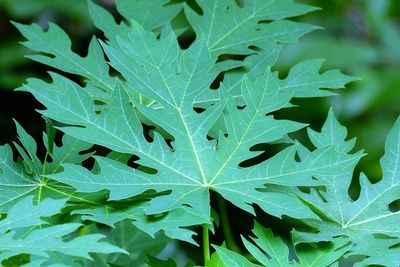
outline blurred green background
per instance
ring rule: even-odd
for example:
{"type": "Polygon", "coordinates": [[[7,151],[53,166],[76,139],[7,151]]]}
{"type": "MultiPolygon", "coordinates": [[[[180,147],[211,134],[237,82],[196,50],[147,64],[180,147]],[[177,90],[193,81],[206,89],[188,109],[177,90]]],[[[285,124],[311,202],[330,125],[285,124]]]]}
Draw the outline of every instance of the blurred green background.
{"type": "MultiPolygon", "coordinates": [[[[311,124],[312,128],[317,129],[321,126],[330,106],[333,106],[335,114],[339,117],[340,121],[348,127],[350,136],[358,138],[357,149],[363,148],[368,155],[364,157],[358,169],[366,172],[373,181],[379,179],[381,172],[378,160],[383,153],[385,136],[400,113],[400,0],[297,0],[305,3],[321,7],[321,10],[296,19],[321,26],[325,29],[319,30],[302,38],[300,43],[286,46],[275,69],[280,71],[283,78],[290,66],[305,59],[314,58],[327,58],[324,69],[339,68],[345,73],[359,77],[360,81],[351,83],[340,95],[323,99],[307,99],[294,101],[301,107],[295,111],[291,110],[283,111],[280,115],[311,124]]],[[[69,34],[73,42],[73,49],[84,55],[91,36],[95,31],[87,12],[85,0],[0,0],[0,110],[1,144],[14,139],[15,133],[12,118],[15,118],[35,136],[39,137],[43,127],[39,115],[33,110],[41,107],[29,94],[11,91],[22,84],[27,77],[43,76],[48,69],[25,58],[31,52],[17,43],[23,39],[9,21],[28,23],[34,22],[46,27],[48,20],[57,23],[69,34]]],[[[113,0],[101,0],[101,4],[112,9],[113,0]]],[[[357,193],[357,178],[353,187],[357,193]]]]}
{"type": "Polygon", "coordinates": [[[338,68],[344,73],[359,77],[359,81],[351,83],[346,90],[342,91],[340,96],[319,100],[307,100],[303,106],[305,121],[316,122],[311,126],[321,124],[321,119],[325,116],[328,106],[333,106],[334,112],[348,129],[351,137],[358,137],[357,148],[364,149],[367,154],[362,160],[357,171],[363,170],[373,180],[379,179],[381,175],[381,169],[379,165],[379,158],[383,155],[385,138],[395,120],[400,114],[400,0],[303,0],[302,2],[320,7],[320,10],[300,18],[302,21],[322,26],[324,29],[312,33],[301,39],[300,43],[288,46],[282,53],[277,67],[284,72],[294,63],[309,58],[326,58],[325,68],[338,68]]]}

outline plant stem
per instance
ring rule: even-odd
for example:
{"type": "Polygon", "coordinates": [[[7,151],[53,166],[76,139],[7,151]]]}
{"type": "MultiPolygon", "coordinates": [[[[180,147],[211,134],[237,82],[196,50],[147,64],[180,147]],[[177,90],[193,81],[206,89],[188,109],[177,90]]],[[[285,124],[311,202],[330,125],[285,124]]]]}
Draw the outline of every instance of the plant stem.
{"type": "Polygon", "coordinates": [[[202,226],[203,238],[203,245],[204,263],[206,263],[209,259],[210,261],[210,255],[209,238],[209,231],[207,227],[206,226],[202,226]]]}
{"type": "Polygon", "coordinates": [[[218,204],[220,219],[220,221],[223,233],[227,248],[233,251],[240,252],[240,250],[235,241],[232,235],[232,231],[225,203],[224,199],[220,196],[218,196],[218,201],[217,199],[218,204]]]}

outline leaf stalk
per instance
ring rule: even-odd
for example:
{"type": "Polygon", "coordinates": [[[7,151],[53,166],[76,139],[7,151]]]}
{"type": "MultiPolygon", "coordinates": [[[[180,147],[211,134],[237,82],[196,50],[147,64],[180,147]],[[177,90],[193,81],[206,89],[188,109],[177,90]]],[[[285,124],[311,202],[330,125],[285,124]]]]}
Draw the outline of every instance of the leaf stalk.
{"type": "Polygon", "coordinates": [[[202,225],[203,242],[203,247],[204,263],[205,263],[210,260],[210,252],[209,235],[209,231],[207,227],[207,226],[202,225]]]}

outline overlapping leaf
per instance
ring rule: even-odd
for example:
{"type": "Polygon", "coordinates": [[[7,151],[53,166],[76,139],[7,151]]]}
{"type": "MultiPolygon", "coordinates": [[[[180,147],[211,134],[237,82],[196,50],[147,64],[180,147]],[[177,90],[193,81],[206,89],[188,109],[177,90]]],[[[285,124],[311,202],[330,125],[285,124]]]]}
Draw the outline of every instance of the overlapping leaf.
{"type": "Polygon", "coordinates": [[[182,4],[178,3],[174,3],[170,0],[153,1],[141,0],[129,1],[131,0],[117,0],[116,3],[116,7],[118,11],[127,21],[134,20],[139,24],[146,29],[151,30],[155,29],[161,26],[170,22],[178,13],[182,8],[182,4]]]}
{"type": "MultiPolygon", "coordinates": [[[[348,255],[362,255],[367,257],[359,265],[372,264],[391,266],[396,266],[400,264],[398,255],[399,249],[396,244],[400,243],[400,231],[398,226],[400,211],[390,211],[389,205],[399,199],[400,181],[400,120],[397,120],[387,139],[385,148],[386,152],[381,161],[383,176],[380,182],[372,184],[363,173],[360,178],[361,191],[357,200],[352,200],[347,192],[351,183],[354,166],[341,175],[317,176],[326,183],[327,192],[318,192],[313,191],[311,195],[301,194],[305,201],[313,207],[323,220],[322,222],[309,221],[306,222],[320,231],[316,234],[297,233],[303,242],[331,240],[335,236],[346,236],[354,245],[348,255]]],[[[313,143],[317,147],[329,146],[335,144],[338,150],[348,153],[354,147],[354,140],[346,141],[346,129],[338,123],[331,111],[321,133],[310,131],[309,134],[313,143]]]]}
{"type": "MultiPolygon", "coordinates": [[[[71,41],[66,33],[57,25],[50,23],[48,28],[45,32],[38,24],[26,25],[18,23],[13,23],[28,41],[22,43],[39,54],[27,56],[31,59],[36,61],[58,69],[62,71],[81,76],[87,84],[87,91],[91,93],[92,98],[105,102],[109,99],[110,93],[114,90],[117,80],[109,74],[109,68],[105,60],[103,52],[100,47],[98,42],[94,37],[90,42],[87,56],[83,57],[71,50],[71,41]]],[[[164,1],[153,1],[139,0],[132,2],[131,1],[119,0],[117,3],[117,8],[128,21],[134,19],[144,27],[150,30],[170,22],[182,8],[182,4],[171,4],[168,0],[164,1]]],[[[119,25],[117,25],[111,15],[103,9],[88,0],[89,9],[94,23],[99,29],[103,30],[108,37],[115,38],[116,34],[123,34],[128,31],[128,26],[123,22],[119,25]]]]}
{"type": "MultiPolygon", "coordinates": [[[[318,27],[291,21],[288,18],[300,15],[316,9],[306,5],[294,3],[293,1],[244,1],[243,7],[239,7],[236,1],[230,0],[218,1],[197,1],[203,15],[198,15],[192,7],[185,5],[185,13],[197,36],[204,35],[212,57],[216,59],[220,54],[256,54],[242,62],[238,61],[228,68],[233,68],[243,64],[244,72],[240,71],[238,76],[230,72],[226,75],[226,81],[237,85],[245,72],[260,74],[265,71],[267,65],[272,65],[275,61],[281,48],[280,43],[293,43],[301,36],[313,30],[318,29],[318,27]]],[[[87,91],[96,99],[107,102],[110,92],[115,87],[116,79],[109,75],[109,70],[96,40],[91,41],[87,57],[82,57],[71,50],[71,42],[67,35],[56,25],[50,24],[46,33],[37,25],[24,25],[15,23],[15,25],[28,40],[24,45],[41,54],[28,56],[34,60],[64,71],[82,76],[88,83],[87,91]]],[[[168,25],[183,7],[181,3],[172,3],[168,0],[158,1],[152,1],[138,0],[133,2],[122,0],[117,0],[116,5],[117,9],[127,21],[117,24],[111,14],[91,1],[88,1],[89,10],[95,26],[104,32],[107,38],[111,41],[115,40],[118,36],[126,36],[129,32],[129,26],[132,20],[148,30],[158,29],[163,25],[168,25]]],[[[200,98],[199,101],[209,101],[218,96],[208,93],[200,98]]],[[[230,86],[233,90],[236,86],[230,86]]],[[[240,94],[240,88],[236,92],[240,94]]],[[[179,28],[174,30],[179,32],[179,28]]]]}
{"type": "Polygon", "coordinates": [[[108,266],[112,264],[116,266],[123,266],[128,263],[134,266],[142,267],[147,266],[146,263],[147,259],[152,255],[157,255],[172,241],[160,233],[154,238],[151,237],[138,229],[128,221],[123,221],[116,224],[114,229],[109,232],[107,237],[110,243],[119,247],[127,251],[130,254],[117,253],[105,255],[106,254],[97,254],[93,256],[93,260],[85,260],[84,264],[78,265],[77,266],[95,267],[102,266],[108,266]]]}
{"type": "Polygon", "coordinates": [[[253,47],[263,48],[271,44],[275,44],[279,42],[292,42],[302,35],[317,28],[306,24],[293,22],[285,19],[307,13],[315,9],[309,6],[295,3],[291,0],[279,1],[269,0],[243,1],[241,8],[236,1],[226,0],[215,0],[209,1],[199,0],[195,2],[201,7],[201,15],[188,6],[185,6],[185,13],[190,23],[197,35],[204,35],[211,53],[220,55],[223,54],[250,54],[255,52],[250,48],[253,47]]]}
{"type": "MultiPolygon", "coordinates": [[[[55,145],[49,154],[47,159],[43,162],[37,157],[37,145],[34,139],[16,122],[19,137],[21,145],[14,143],[23,160],[16,162],[13,159],[13,153],[12,148],[8,145],[0,146],[0,185],[0,211],[5,211],[19,199],[28,195],[36,195],[36,201],[40,201],[44,196],[43,192],[46,191],[46,194],[52,195],[50,187],[46,184],[44,175],[56,173],[62,170],[62,164],[67,163],[79,164],[91,156],[93,153],[84,153],[85,150],[89,149],[92,145],[83,141],[64,135],[62,139],[62,146],[55,145]]],[[[47,147],[48,145],[48,137],[45,133],[43,139],[47,147]]]]}
{"type": "MultiPolygon", "coordinates": [[[[139,201],[128,205],[114,205],[106,203],[99,203],[97,206],[85,209],[80,209],[78,208],[71,213],[76,214],[81,214],[83,220],[91,221],[114,227],[124,220],[125,225],[129,223],[133,225],[137,228],[151,237],[155,238],[159,233],[161,231],[170,238],[184,241],[195,244],[193,237],[195,233],[192,229],[188,229],[187,227],[209,223],[209,218],[205,218],[198,215],[193,209],[185,207],[183,208],[175,209],[165,214],[154,216],[146,216],[145,211],[149,204],[141,202],[139,201]]],[[[207,226],[212,229],[211,225],[207,226]]]]}
{"type": "Polygon", "coordinates": [[[63,237],[73,232],[82,225],[78,223],[69,223],[54,225],[49,225],[41,217],[49,217],[58,213],[65,203],[66,199],[57,200],[49,199],[45,199],[37,205],[33,205],[33,197],[26,197],[15,204],[7,213],[7,218],[0,221],[0,261],[19,254],[29,254],[44,258],[40,261],[46,261],[46,258],[51,257],[51,253],[56,252],[79,258],[85,258],[90,259],[89,253],[93,252],[98,253],[125,253],[125,251],[115,246],[100,241],[104,236],[100,234],[93,234],[76,237],[64,242],[63,237]]]}
{"type": "Polygon", "coordinates": [[[117,82],[115,78],[110,76],[109,72],[109,68],[105,60],[104,55],[98,42],[95,38],[92,39],[89,46],[87,57],[82,57],[71,50],[71,41],[66,33],[57,25],[50,23],[48,29],[45,33],[40,26],[35,24],[31,25],[26,25],[14,23],[20,32],[26,37],[27,41],[22,43],[27,47],[40,54],[27,56],[31,59],[66,72],[82,76],[88,84],[91,93],[95,99],[103,100],[108,98],[109,93],[111,93],[117,82]]]}
{"type": "MultiPolygon", "coordinates": [[[[332,266],[331,264],[336,262],[341,256],[351,248],[345,238],[332,239],[330,244],[323,246],[314,245],[313,247],[299,246],[296,247],[296,253],[299,260],[298,261],[289,259],[289,249],[285,243],[278,237],[275,237],[270,229],[265,228],[256,223],[253,232],[256,238],[251,238],[253,242],[248,241],[247,239],[243,238],[243,243],[246,248],[256,260],[264,266],[278,267],[283,266],[305,266],[309,267],[332,266]]],[[[214,267],[218,266],[222,267],[227,266],[260,266],[251,262],[241,255],[222,247],[215,246],[216,251],[211,260],[206,266],[210,267],[214,267]]]]}

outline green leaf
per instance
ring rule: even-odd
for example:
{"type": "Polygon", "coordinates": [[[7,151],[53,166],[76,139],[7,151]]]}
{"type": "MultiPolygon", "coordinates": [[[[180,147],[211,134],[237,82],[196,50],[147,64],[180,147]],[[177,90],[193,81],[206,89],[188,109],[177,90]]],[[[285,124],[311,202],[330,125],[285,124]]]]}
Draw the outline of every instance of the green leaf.
{"type": "Polygon", "coordinates": [[[115,254],[118,255],[111,258],[111,262],[122,265],[127,262],[137,265],[141,262],[143,264],[145,260],[149,258],[149,255],[156,255],[163,250],[170,240],[162,234],[157,234],[155,238],[151,237],[140,230],[128,221],[124,221],[117,224],[115,229],[111,230],[111,237],[114,244],[128,251],[129,255],[121,254],[115,254]],[[128,260],[126,259],[128,256],[128,260]]]}
{"type": "Polygon", "coordinates": [[[56,131],[54,127],[54,123],[50,120],[45,117],[43,119],[45,120],[46,126],[46,135],[44,139],[47,139],[45,143],[44,143],[46,146],[48,152],[52,154],[53,153],[54,143],[55,139],[56,131]]]}
{"type": "MultiPolygon", "coordinates": [[[[72,126],[60,127],[62,131],[81,140],[98,144],[119,152],[137,155],[140,159],[136,162],[157,171],[153,173],[130,168],[123,164],[104,158],[96,157],[100,170],[100,174],[93,174],[84,168],[66,163],[64,173],[48,176],[60,182],[73,186],[80,192],[110,191],[110,200],[119,200],[137,195],[147,190],[172,191],[169,195],[160,196],[151,200],[151,206],[146,209],[147,214],[163,213],[187,205],[191,206],[197,215],[210,221],[209,190],[214,190],[237,206],[252,213],[251,203],[259,204],[266,212],[276,216],[288,215],[297,218],[315,217],[294,195],[272,190],[269,194],[255,190],[269,184],[288,186],[308,186],[321,184],[311,177],[317,174],[342,173],[347,166],[358,159],[359,155],[353,156],[340,153],[332,147],[317,149],[301,162],[295,160],[295,147],[289,147],[267,161],[251,167],[241,168],[239,163],[258,155],[248,150],[256,144],[277,141],[287,134],[304,126],[291,121],[277,120],[265,114],[287,107],[293,93],[280,88],[276,77],[268,71],[256,80],[246,79],[242,81],[242,94],[247,105],[242,109],[237,109],[223,87],[219,91],[221,100],[200,113],[193,111],[195,97],[208,90],[217,73],[213,69],[214,64],[204,38],[198,38],[186,51],[179,48],[174,32],[165,29],[159,38],[135,24],[128,36],[120,37],[103,46],[112,66],[124,76],[129,86],[115,89],[108,105],[101,113],[96,112],[92,99],[79,85],[57,74],[51,73],[53,82],[49,84],[32,78],[25,87],[48,109],[41,112],[46,116],[72,126]],[[174,137],[171,149],[160,134],[154,131],[154,141],[146,141],[136,110],[174,137]],[[229,136],[220,136],[218,140],[207,140],[207,134],[220,116],[224,116],[229,136]],[[160,108],[151,108],[129,100],[130,92],[142,94],[157,103],[160,108]]],[[[315,70],[310,66],[311,76],[315,70]]]]}
{"type": "Polygon", "coordinates": [[[111,92],[116,85],[116,78],[109,76],[109,67],[104,59],[104,55],[98,42],[94,37],[89,44],[88,54],[86,57],[82,57],[71,50],[71,41],[66,33],[56,24],[50,23],[47,31],[44,31],[38,24],[26,25],[14,22],[14,24],[27,40],[23,45],[40,54],[27,56],[30,59],[69,73],[78,75],[83,77],[91,89],[91,93],[94,98],[101,100],[108,99],[107,95],[111,92]]]}
{"type": "Polygon", "coordinates": [[[13,232],[7,233],[0,236],[1,245],[0,246],[0,250],[5,252],[0,253],[0,260],[23,253],[33,254],[38,256],[47,257],[47,251],[54,251],[73,256],[86,258],[90,259],[89,252],[104,253],[124,253],[125,251],[109,244],[104,242],[98,242],[105,236],[98,234],[86,235],[75,238],[68,242],[64,242],[60,237],[67,235],[76,230],[81,224],[70,223],[68,224],[62,224],[48,227],[31,231],[26,237],[18,239],[13,238],[13,232]]]}
{"type": "Polygon", "coordinates": [[[122,20],[119,25],[115,21],[112,15],[106,10],[92,1],[88,1],[88,7],[91,18],[95,26],[102,31],[109,40],[114,40],[118,36],[122,36],[126,35],[129,29],[127,24],[122,20]]]}
{"type": "Polygon", "coordinates": [[[170,22],[178,13],[182,9],[182,5],[178,3],[173,4],[171,0],[152,1],[142,0],[137,0],[133,1],[127,0],[116,0],[116,6],[119,13],[128,21],[135,20],[139,24],[146,29],[151,30],[155,29],[165,24],[170,22]]]}
{"type": "MultiPolygon", "coordinates": [[[[194,243],[195,225],[214,232],[210,195],[212,191],[242,210],[255,214],[253,204],[272,216],[299,219],[312,228],[293,230],[293,244],[289,247],[270,230],[255,224],[254,238],[242,240],[253,260],[268,266],[323,266],[338,265],[342,257],[361,257],[359,264],[399,265],[399,232],[396,227],[399,211],[390,210],[398,197],[400,121],[388,138],[387,153],[382,161],[384,176],[380,182],[372,184],[362,175],[360,197],[354,202],[347,193],[355,166],[362,156],[361,152],[351,154],[355,140],[346,141],[346,130],[339,125],[331,111],[321,133],[309,130],[309,136],[315,148],[311,151],[290,137],[308,124],[285,119],[283,109],[295,106],[291,103],[294,98],[322,97],[334,95],[333,90],[341,88],[354,79],[335,70],[321,71],[323,60],[314,59],[301,62],[291,68],[282,80],[279,73],[271,71],[284,44],[296,42],[302,35],[319,28],[289,19],[315,9],[289,0],[276,1],[272,0],[239,1],[229,0],[197,0],[188,4],[172,1],[116,0],[116,6],[123,18],[119,24],[109,12],[89,0],[88,5],[94,23],[108,40],[91,39],[86,57],[71,51],[71,40],[62,29],[52,23],[46,31],[37,25],[14,24],[26,38],[25,46],[35,51],[32,59],[78,77],[69,78],[51,71],[51,82],[30,78],[22,90],[31,92],[45,107],[41,113],[65,133],[61,148],[55,144],[55,129],[50,121],[42,140],[47,151],[44,161],[40,159],[36,141],[17,124],[19,139],[15,146],[21,158],[15,163],[10,146],[0,147],[0,206],[5,218],[0,221],[0,259],[29,257],[31,266],[102,266],[149,265],[176,265],[172,260],[164,262],[144,254],[155,255],[172,239],[194,243]],[[188,21],[191,28],[186,33],[195,33],[194,41],[183,40],[182,29],[175,26],[178,19],[184,24],[188,21]],[[94,153],[86,151],[93,145],[102,146],[92,168],[86,160],[94,153]],[[276,154],[269,150],[268,144],[280,146],[276,154]],[[113,245],[99,240],[106,236],[113,245]],[[84,85],[74,82],[75,78],[83,79],[84,85]]],[[[258,266],[245,257],[222,247],[214,246],[216,251],[206,266],[258,266]]]]}
{"type": "Polygon", "coordinates": [[[302,35],[318,28],[310,25],[284,20],[286,18],[297,16],[316,9],[306,5],[294,3],[292,0],[278,1],[269,0],[243,1],[243,7],[239,7],[236,1],[230,0],[216,0],[208,1],[198,0],[197,3],[201,8],[202,14],[200,15],[186,4],[184,11],[197,36],[203,35],[211,52],[219,55],[224,54],[250,54],[255,52],[251,48],[252,46],[261,48],[268,47],[270,44],[292,42],[302,35]],[[267,24],[266,21],[272,21],[267,24]]]}
{"type": "Polygon", "coordinates": [[[58,213],[65,204],[67,199],[61,199],[57,200],[49,199],[45,199],[37,205],[33,206],[32,204],[33,200],[33,196],[29,196],[22,199],[13,206],[7,213],[7,218],[0,221],[0,232],[4,233],[12,229],[28,227],[40,225],[48,223],[40,218],[42,217],[48,217],[58,213]]]}
{"type": "Polygon", "coordinates": [[[114,206],[107,204],[87,209],[78,209],[73,211],[72,214],[81,214],[83,220],[88,220],[114,227],[120,222],[127,219],[136,227],[153,238],[155,238],[161,230],[167,236],[171,238],[185,241],[191,243],[196,244],[193,239],[194,231],[184,227],[209,223],[209,219],[199,216],[192,208],[185,208],[175,209],[167,213],[154,216],[147,216],[145,212],[149,205],[145,202],[141,202],[134,204],[130,204],[128,208],[123,206],[114,206]]]}
{"type": "Polygon", "coordinates": [[[270,229],[264,228],[256,222],[253,232],[256,238],[251,238],[252,240],[257,246],[242,237],[245,246],[250,253],[262,264],[268,266],[289,266],[289,265],[314,267],[321,266],[329,266],[336,261],[346,252],[352,247],[347,244],[348,243],[347,239],[341,238],[331,239],[329,244],[309,246],[296,246],[295,251],[299,260],[300,261],[293,261],[289,260],[289,250],[287,246],[279,237],[275,237],[270,229]],[[270,256],[268,257],[264,254],[266,253],[270,256]]]}
{"type": "Polygon", "coordinates": [[[282,90],[292,92],[297,97],[318,97],[334,95],[331,91],[325,90],[319,90],[320,88],[329,89],[334,89],[343,88],[348,83],[356,79],[355,77],[343,75],[337,70],[329,70],[321,74],[319,74],[321,66],[324,61],[323,59],[314,59],[310,60],[304,61],[296,65],[291,68],[287,77],[280,85],[282,90]]]}
{"type": "MultiPolygon", "coordinates": [[[[244,245],[253,257],[264,266],[278,267],[283,266],[305,266],[310,267],[329,266],[336,261],[346,252],[352,247],[347,244],[348,242],[346,238],[340,238],[332,239],[330,243],[325,245],[303,246],[304,245],[296,246],[295,251],[299,261],[289,259],[289,249],[282,239],[274,236],[271,230],[263,227],[256,222],[253,231],[255,238],[251,238],[252,242],[242,238],[244,245]]],[[[244,257],[237,253],[221,247],[215,246],[216,251],[209,265],[205,266],[260,266],[250,262],[244,257]]]]}
{"type": "MultiPolygon", "coordinates": [[[[91,156],[93,154],[83,152],[93,146],[92,145],[69,136],[63,134],[62,141],[62,146],[55,145],[52,152],[48,152],[49,157],[43,162],[37,157],[37,145],[34,139],[16,122],[17,131],[21,145],[14,143],[23,160],[15,162],[13,159],[13,151],[9,145],[0,146],[0,212],[6,211],[21,198],[30,195],[35,197],[35,201],[39,202],[46,196],[56,198],[65,198],[71,189],[65,190],[64,194],[55,193],[53,190],[58,190],[56,185],[53,181],[49,181],[45,179],[44,175],[56,173],[62,171],[62,164],[67,163],[79,164],[91,156]]],[[[48,149],[49,138],[45,133],[43,136],[43,142],[48,149]]]]}
{"type": "MultiPolygon", "coordinates": [[[[130,254],[121,253],[104,255],[106,254],[94,254],[93,260],[84,260],[82,266],[90,267],[88,266],[109,266],[110,264],[114,266],[124,266],[129,265],[141,267],[147,266],[146,261],[154,256],[159,254],[171,240],[164,235],[158,234],[156,238],[153,238],[141,231],[130,222],[126,220],[127,221],[122,221],[116,224],[114,228],[107,234],[107,238],[111,244],[118,246],[128,252],[130,254]]],[[[92,232],[96,232],[100,230],[95,227],[92,232]]]]}
{"type": "Polygon", "coordinates": [[[118,36],[125,36],[129,31],[129,25],[133,21],[148,30],[154,30],[166,24],[170,24],[171,20],[182,10],[182,4],[178,3],[173,3],[169,0],[154,1],[138,0],[133,1],[125,0],[118,0],[116,3],[116,8],[126,21],[123,21],[118,24],[116,23],[114,18],[109,12],[92,1],[88,1],[89,12],[96,27],[103,31],[106,37],[110,40],[114,40],[118,36]]]}
{"type": "Polygon", "coordinates": [[[1,156],[0,163],[1,173],[0,177],[2,189],[0,192],[1,206],[1,211],[7,210],[7,206],[9,207],[12,202],[22,196],[29,194],[36,190],[39,182],[37,178],[25,172],[23,165],[19,162],[20,163],[13,162],[13,153],[11,147],[6,145],[0,147],[0,152],[1,156]]]}
{"type": "Polygon", "coordinates": [[[255,267],[259,265],[257,265],[252,263],[243,256],[239,254],[222,247],[217,246],[213,246],[216,251],[212,256],[210,261],[206,263],[205,267],[239,267],[244,266],[255,267]]]}
{"type": "MultiPolygon", "coordinates": [[[[301,232],[297,233],[299,242],[330,241],[334,236],[344,236],[354,244],[352,250],[347,254],[366,256],[360,264],[374,264],[392,266],[396,266],[400,263],[398,258],[399,248],[393,245],[399,243],[400,233],[397,226],[400,215],[399,211],[391,211],[388,205],[399,199],[400,188],[399,184],[400,148],[400,120],[397,120],[386,141],[386,152],[381,161],[383,176],[380,182],[372,184],[363,173],[360,178],[361,191],[357,200],[352,200],[348,194],[348,189],[350,185],[355,164],[352,165],[348,172],[341,175],[317,176],[320,180],[325,181],[327,192],[317,192],[313,190],[311,194],[301,194],[302,198],[320,215],[323,221],[306,221],[309,225],[318,229],[318,234],[310,234],[301,232]]],[[[321,133],[310,131],[310,136],[315,146],[320,147],[336,144],[337,149],[347,153],[354,145],[354,140],[345,141],[346,129],[338,123],[331,111],[321,133]]]]}
{"type": "MultiPolygon", "coordinates": [[[[325,89],[337,89],[344,88],[346,84],[358,78],[341,74],[338,70],[330,70],[320,73],[321,66],[324,60],[320,59],[312,59],[294,65],[289,71],[289,73],[285,79],[281,80],[277,77],[277,73],[274,73],[274,78],[279,89],[295,98],[322,97],[336,95],[336,93],[325,89]]],[[[231,95],[238,100],[238,105],[244,105],[241,86],[246,76],[245,73],[254,79],[265,73],[269,66],[273,64],[280,51],[272,48],[246,58],[244,62],[244,70],[236,70],[225,74],[226,76],[225,80],[231,95]]],[[[210,90],[201,95],[196,101],[202,103],[218,101],[219,97],[214,90],[210,90]]]]}
{"type": "Polygon", "coordinates": [[[137,91],[161,105],[163,109],[155,109],[135,104],[142,114],[173,136],[172,151],[161,136],[155,132],[153,142],[149,143],[143,135],[142,126],[125,92],[118,87],[114,92],[109,104],[99,115],[94,110],[94,105],[89,95],[74,82],[52,73],[53,83],[47,84],[38,80],[30,80],[26,88],[48,108],[42,114],[53,119],[73,126],[60,128],[69,135],[88,142],[99,144],[121,153],[135,154],[141,158],[136,163],[157,170],[155,174],[143,172],[105,158],[96,158],[101,171],[97,176],[78,166],[66,164],[64,173],[48,176],[57,181],[71,185],[81,192],[110,191],[110,200],[119,200],[137,195],[147,190],[172,191],[169,195],[157,197],[151,200],[151,206],[146,209],[147,214],[163,213],[189,204],[200,217],[210,221],[209,189],[215,190],[232,203],[252,213],[251,203],[256,203],[267,212],[276,216],[287,215],[298,218],[315,217],[294,195],[277,192],[266,194],[256,190],[269,183],[288,186],[320,184],[311,177],[317,174],[339,173],[351,163],[357,160],[358,156],[347,156],[328,147],[316,150],[300,163],[295,161],[295,147],[288,148],[266,162],[247,168],[240,168],[239,163],[256,155],[248,150],[255,144],[279,140],[286,134],[303,127],[295,122],[276,120],[264,114],[286,107],[290,100],[290,95],[280,89],[275,78],[269,72],[255,81],[245,79],[242,83],[243,95],[248,105],[242,111],[229,104],[231,98],[227,95],[218,103],[199,113],[193,112],[193,103],[197,95],[206,90],[215,77],[216,73],[201,71],[212,68],[213,63],[204,40],[200,38],[187,50],[181,51],[172,32],[163,33],[160,39],[136,25],[127,39],[119,38],[117,44],[112,42],[104,47],[112,66],[123,74],[137,91]],[[226,105],[225,118],[228,128],[228,137],[221,136],[217,146],[215,140],[207,140],[206,136],[217,119],[221,116],[226,105]],[[230,126],[234,120],[241,123],[230,126]]]}
{"type": "Polygon", "coordinates": [[[75,223],[69,223],[47,226],[49,223],[41,219],[43,217],[48,217],[60,212],[60,210],[64,205],[67,199],[56,200],[50,199],[46,199],[37,205],[33,205],[33,197],[26,197],[15,204],[7,213],[7,218],[0,221],[0,261],[19,254],[30,254],[46,258],[50,257],[49,252],[59,252],[68,255],[90,259],[89,252],[106,253],[115,253],[113,252],[125,253],[125,251],[117,247],[104,242],[98,241],[105,236],[98,234],[86,235],[73,238],[66,242],[61,238],[73,232],[82,225],[75,223]]]}
{"type": "Polygon", "coordinates": [[[14,141],[14,144],[24,161],[23,162],[27,168],[27,172],[31,174],[33,173],[35,174],[39,174],[41,170],[42,165],[38,157],[37,156],[37,146],[35,141],[32,136],[29,135],[18,123],[19,122],[14,121],[16,125],[18,137],[22,145],[22,147],[16,143],[14,141]]]}

